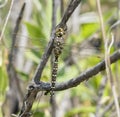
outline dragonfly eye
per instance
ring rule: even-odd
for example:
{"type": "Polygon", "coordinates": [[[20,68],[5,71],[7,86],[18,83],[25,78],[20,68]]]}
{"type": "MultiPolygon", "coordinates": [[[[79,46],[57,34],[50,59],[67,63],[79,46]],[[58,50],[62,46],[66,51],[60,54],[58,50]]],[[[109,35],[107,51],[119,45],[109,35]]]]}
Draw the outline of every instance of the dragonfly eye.
{"type": "Polygon", "coordinates": [[[58,32],[60,33],[56,36],[61,37],[63,36],[63,32],[58,32]]]}
{"type": "Polygon", "coordinates": [[[58,37],[62,37],[64,34],[64,30],[62,28],[58,28],[56,32],[56,36],[58,37]]]}

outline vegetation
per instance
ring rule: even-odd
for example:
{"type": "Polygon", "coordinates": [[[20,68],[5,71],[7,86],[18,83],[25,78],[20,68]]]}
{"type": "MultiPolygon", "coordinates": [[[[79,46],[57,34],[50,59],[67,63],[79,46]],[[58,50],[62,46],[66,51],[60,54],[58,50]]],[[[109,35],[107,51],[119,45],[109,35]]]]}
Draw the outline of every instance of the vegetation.
{"type": "Polygon", "coordinates": [[[120,44],[119,35],[119,4],[120,4],[119,0],[95,0],[97,1],[89,0],[43,0],[28,1],[23,6],[23,2],[19,1],[14,2],[14,0],[9,1],[5,0],[5,2],[0,0],[0,29],[1,33],[0,38],[1,47],[0,52],[0,111],[0,117],[10,117],[12,113],[21,117],[29,117],[30,115],[34,117],[92,117],[120,117],[119,106],[120,91],[119,87],[120,79],[119,81],[120,61],[120,52],[119,48],[120,44]],[[62,53],[58,59],[58,69],[55,92],[55,96],[51,99],[50,95],[52,70],[54,60],[53,45],[56,34],[56,28],[64,28],[67,24],[67,29],[65,33],[65,43],[63,47],[62,53]],[[9,18],[4,32],[5,21],[7,17],[9,18]],[[12,10],[8,9],[12,6],[12,10]],[[68,11],[72,13],[70,15],[68,11]]]}

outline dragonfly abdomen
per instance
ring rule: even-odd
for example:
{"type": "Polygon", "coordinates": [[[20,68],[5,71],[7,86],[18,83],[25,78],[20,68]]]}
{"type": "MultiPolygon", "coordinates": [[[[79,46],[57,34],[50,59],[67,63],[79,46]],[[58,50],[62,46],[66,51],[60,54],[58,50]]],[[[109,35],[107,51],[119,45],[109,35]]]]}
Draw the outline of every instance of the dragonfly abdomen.
{"type": "Polygon", "coordinates": [[[52,76],[51,87],[52,91],[51,89],[52,92],[52,95],[54,95],[54,90],[56,82],[57,75],[58,67],[58,59],[55,59],[54,63],[53,63],[52,76]]]}
{"type": "Polygon", "coordinates": [[[51,88],[51,96],[54,95],[54,91],[56,82],[58,67],[58,59],[60,55],[62,52],[63,47],[64,43],[64,40],[63,35],[65,34],[63,29],[62,28],[58,28],[58,30],[56,30],[56,38],[54,39],[54,43],[53,47],[54,45],[53,52],[54,56],[54,60],[52,72],[51,88]]]}

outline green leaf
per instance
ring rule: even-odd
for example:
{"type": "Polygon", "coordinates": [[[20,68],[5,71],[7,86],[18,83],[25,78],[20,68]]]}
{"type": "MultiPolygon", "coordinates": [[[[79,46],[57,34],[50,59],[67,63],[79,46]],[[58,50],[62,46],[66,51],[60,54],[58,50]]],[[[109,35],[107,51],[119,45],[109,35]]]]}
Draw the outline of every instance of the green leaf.
{"type": "Polygon", "coordinates": [[[21,71],[17,71],[18,74],[19,72],[19,76],[20,75],[22,80],[27,81],[29,80],[29,75],[21,71]]]}
{"type": "Polygon", "coordinates": [[[43,27],[40,27],[34,24],[27,22],[25,22],[27,29],[31,37],[35,37],[39,38],[37,37],[44,38],[45,38],[45,35],[43,33],[41,28],[43,27]]]}
{"type": "Polygon", "coordinates": [[[99,27],[98,23],[87,23],[89,24],[84,24],[82,25],[82,29],[81,36],[85,39],[95,32],[99,27]]]}
{"type": "Polygon", "coordinates": [[[44,27],[40,27],[34,24],[27,22],[25,23],[29,34],[31,38],[32,45],[40,47],[41,49],[45,48],[46,44],[47,44],[47,40],[45,34],[44,36],[42,28],[44,27]]]}
{"type": "Polygon", "coordinates": [[[36,111],[35,113],[34,111],[33,117],[45,117],[45,113],[41,111],[36,111]]]}
{"type": "Polygon", "coordinates": [[[1,82],[0,89],[0,93],[5,93],[7,85],[8,85],[8,78],[6,70],[6,65],[4,63],[5,58],[3,58],[4,54],[3,56],[4,52],[3,54],[4,51],[0,51],[0,84],[1,82]]]}

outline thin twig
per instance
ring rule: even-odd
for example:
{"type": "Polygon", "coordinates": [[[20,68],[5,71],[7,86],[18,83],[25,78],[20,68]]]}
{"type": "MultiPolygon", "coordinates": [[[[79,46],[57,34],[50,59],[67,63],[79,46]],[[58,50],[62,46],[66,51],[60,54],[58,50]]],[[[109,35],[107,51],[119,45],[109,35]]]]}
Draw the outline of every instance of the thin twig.
{"type": "Polygon", "coordinates": [[[81,2],[81,0],[71,0],[66,10],[60,23],[61,26],[65,26],[63,25],[66,24],[68,20],[76,8],[81,2]]]}
{"type": "Polygon", "coordinates": [[[50,56],[52,51],[53,45],[54,34],[52,32],[51,36],[51,40],[49,42],[44,54],[43,55],[41,59],[41,61],[36,70],[35,74],[33,78],[33,81],[37,84],[39,84],[39,80],[40,81],[43,70],[50,56]]]}
{"type": "Polygon", "coordinates": [[[57,9],[56,0],[52,0],[52,28],[51,32],[55,29],[57,18],[56,20],[57,16],[56,18],[57,9]]]}
{"type": "Polygon", "coordinates": [[[61,17],[63,17],[64,9],[64,1],[62,0],[60,0],[60,7],[61,17]]]}
{"type": "Polygon", "coordinates": [[[103,96],[104,90],[106,86],[107,80],[106,76],[103,76],[103,78],[100,85],[98,92],[98,98],[96,102],[97,102],[96,111],[95,113],[96,117],[100,117],[99,116],[100,111],[99,111],[102,106],[101,101],[103,96]]]}
{"type": "Polygon", "coordinates": [[[6,18],[2,31],[0,37],[0,42],[1,42],[6,28],[8,22],[11,12],[13,6],[14,0],[12,0],[10,6],[9,11],[6,18]]]}
{"type": "Polygon", "coordinates": [[[100,0],[98,0],[96,1],[99,15],[100,23],[101,25],[101,29],[103,37],[105,52],[105,61],[106,69],[107,77],[108,77],[110,82],[113,95],[115,103],[117,113],[118,117],[120,117],[119,105],[118,100],[117,94],[116,91],[114,82],[112,72],[110,65],[110,61],[108,47],[108,38],[106,37],[104,24],[103,21],[102,12],[101,7],[100,0]]]}
{"type": "Polygon", "coordinates": [[[17,40],[16,37],[19,30],[20,25],[23,15],[25,9],[25,5],[27,4],[23,3],[21,10],[17,19],[15,27],[13,32],[12,39],[12,43],[11,50],[9,54],[9,59],[8,57],[9,62],[7,68],[7,70],[9,75],[10,81],[9,79],[10,86],[11,88],[14,84],[15,85],[13,81],[15,80],[17,88],[17,89],[19,92],[21,100],[23,99],[23,94],[21,90],[18,78],[18,76],[15,69],[14,62],[13,58],[14,58],[16,54],[15,53],[15,44],[17,40]]]}
{"type": "Polygon", "coordinates": [[[105,114],[107,112],[111,109],[114,104],[114,101],[111,102],[104,108],[103,113],[102,111],[99,115],[99,117],[103,117],[105,114]]]}
{"type": "Polygon", "coordinates": [[[16,39],[18,31],[19,31],[20,24],[22,19],[25,8],[25,2],[22,7],[19,15],[17,19],[15,27],[13,33],[12,37],[12,41],[11,50],[9,56],[9,61],[8,70],[10,66],[11,68],[11,65],[15,64],[13,62],[13,56],[15,56],[14,50],[15,52],[15,46],[17,39],[16,39]]]}

